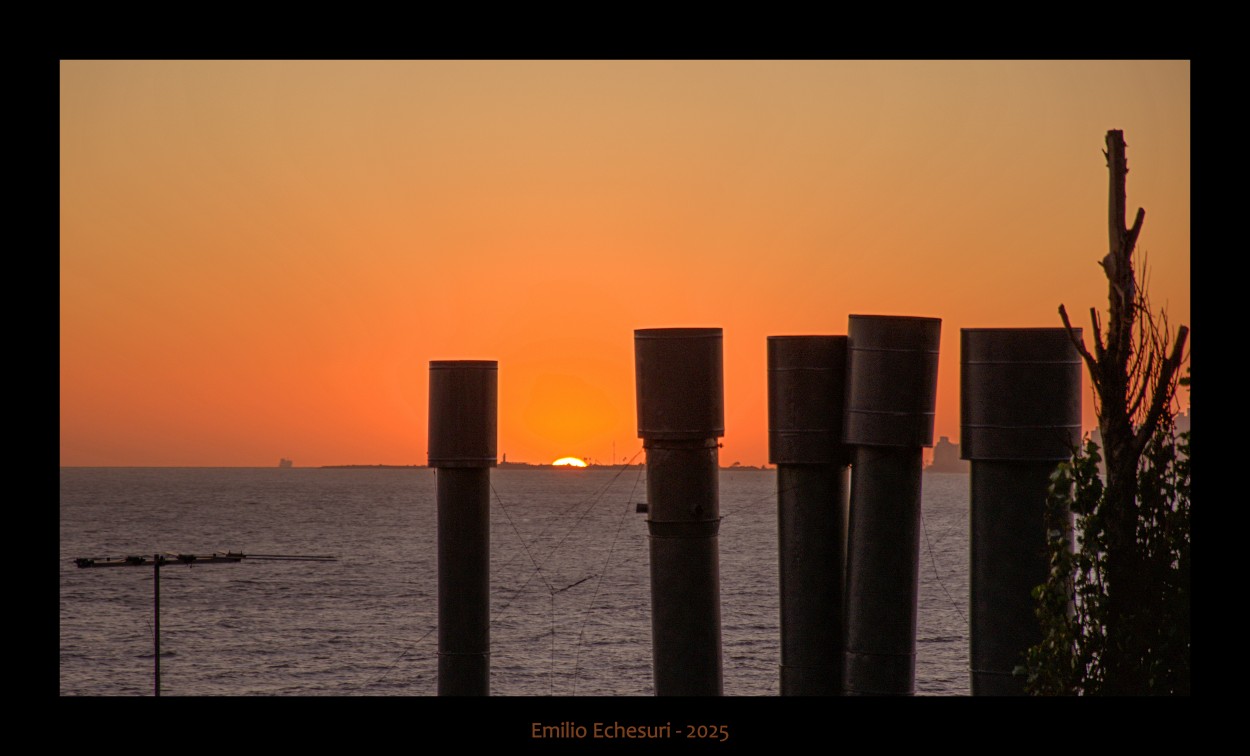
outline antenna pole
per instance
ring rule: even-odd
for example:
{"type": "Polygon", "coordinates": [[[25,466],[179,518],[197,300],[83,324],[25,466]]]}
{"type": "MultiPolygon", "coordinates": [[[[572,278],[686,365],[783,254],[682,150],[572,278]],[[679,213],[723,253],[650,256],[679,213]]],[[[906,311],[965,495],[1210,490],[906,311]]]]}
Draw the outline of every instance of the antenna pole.
{"type": "MultiPolygon", "coordinates": [[[[153,554],[154,577],[153,582],[153,599],[154,697],[160,697],[160,597],[159,568],[168,561],[160,552],[153,554]]],[[[248,557],[244,554],[228,552],[224,553],[215,552],[210,555],[182,554],[168,554],[172,559],[189,566],[196,563],[203,564],[237,563],[248,557]]],[[[147,561],[146,557],[133,555],[117,558],[78,558],[73,561],[80,568],[120,567],[129,566],[146,566],[147,561]]],[[[256,555],[260,558],[311,561],[337,561],[335,556],[267,555],[256,555]]]]}
{"type": "Polygon", "coordinates": [[[160,697],[160,574],[161,558],[159,553],[154,555],[153,561],[154,569],[154,630],[153,634],[154,652],[154,697],[160,697]]]}

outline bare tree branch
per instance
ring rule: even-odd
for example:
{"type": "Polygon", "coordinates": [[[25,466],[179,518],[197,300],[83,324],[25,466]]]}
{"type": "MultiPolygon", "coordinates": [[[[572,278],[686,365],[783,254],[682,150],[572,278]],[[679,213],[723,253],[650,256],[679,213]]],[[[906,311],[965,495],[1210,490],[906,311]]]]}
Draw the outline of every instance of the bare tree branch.
{"type": "Polygon", "coordinates": [[[1136,215],[1133,226],[1127,232],[1125,240],[1125,252],[1131,254],[1135,247],[1144,220],[1145,212],[1144,208],[1139,208],[1136,215]]]}
{"type": "Polygon", "coordinates": [[[1103,360],[1105,353],[1105,348],[1102,340],[1100,320],[1096,308],[1091,307],[1090,310],[1091,321],[1093,325],[1093,336],[1095,348],[1095,353],[1099,361],[1103,360]]]}
{"type": "MultiPolygon", "coordinates": [[[[1082,339],[1076,334],[1075,330],[1071,325],[1065,307],[1061,304],[1059,307],[1059,312],[1066,330],[1069,337],[1089,368],[1092,380],[1097,388],[1099,383],[1097,367],[1098,363],[1085,347],[1082,339]]],[[[1097,324],[1095,321],[1095,338],[1097,338],[1097,324]]]]}
{"type": "Polygon", "coordinates": [[[1182,324],[1178,329],[1176,339],[1171,354],[1160,366],[1159,374],[1155,384],[1154,396],[1146,417],[1133,438],[1133,451],[1139,455],[1153,435],[1164,410],[1173,399],[1179,369],[1184,357],[1184,348],[1188,334],[1188,328],[1182,324]]]}
{"type": "MultiPolygon", "coordinates": [[[[1135,417],[1148,393],[1149,386],[1146,379],[1153,374],[1154,364],[1154,350],[1149,350],[1145,371],[1138,371],[1136,364],[1131,374],[1138,377],[1131,388],[1132,403],[1128,409],[1127,414],[1130,418],[1135,417]]],[[[1139,359],[1137,365],[1141,364],[1139,359]]]]}

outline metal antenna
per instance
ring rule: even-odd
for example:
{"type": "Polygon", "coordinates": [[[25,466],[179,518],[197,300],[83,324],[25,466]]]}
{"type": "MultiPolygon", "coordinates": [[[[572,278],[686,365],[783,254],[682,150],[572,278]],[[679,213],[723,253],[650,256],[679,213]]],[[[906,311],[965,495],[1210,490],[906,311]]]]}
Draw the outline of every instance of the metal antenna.
{"type": "Polygon", "coordinates": [[[215,552],[208,555],[157,553],[150,558],[143,556],[130,556],[114,558],[78,558],[73,561],[80,568],[140,566],[152,565],[154,577],[154,626],[153,633],[154,655],[154,697],[160,697],[160,567],[167,564],[211,564],[236,563],[245,559],[299,561],[337,561],[335,556],[279,555],[246,555],[242,553],[226,552],[215,552]]]}

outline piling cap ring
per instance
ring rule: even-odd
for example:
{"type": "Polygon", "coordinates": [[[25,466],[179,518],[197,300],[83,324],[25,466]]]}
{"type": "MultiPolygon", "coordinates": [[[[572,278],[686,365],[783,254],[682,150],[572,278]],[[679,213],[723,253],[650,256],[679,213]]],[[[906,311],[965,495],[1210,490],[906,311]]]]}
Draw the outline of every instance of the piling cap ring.
{"type": "Polygon", "coordinates": [[[848,332],[848,366],[843,441],[854,446],[921,447],[932,445],[936,398],[941,319],[931,317],[850,315],[848,332]]]}
{"type": "Polygon", "coordinates": [[[1080,328],[1070,335],[1064,327],[1027,328],[961,328],[960,410],[961,422],[961,457],[970,460],[1065,461],[1080,443],[1082,423],[1082,361],[1071,337],[1081,338],[1080,328]]]}
{"type": "Polygon", "coordinates": [[[693,440],[724,436],[723,403],[723,329],[718,328],[668,328],[638,329],[634,331],[636,389],[638,434],[641,438],[655,440],[693,440]]]}
{"type": "Polygon", "coordinates": [[[428,464],[432,467],[489,467],[497,465],[497,402],[498,362],[488,360],[434,360],[430,362],[429,393],[428,464]]]}

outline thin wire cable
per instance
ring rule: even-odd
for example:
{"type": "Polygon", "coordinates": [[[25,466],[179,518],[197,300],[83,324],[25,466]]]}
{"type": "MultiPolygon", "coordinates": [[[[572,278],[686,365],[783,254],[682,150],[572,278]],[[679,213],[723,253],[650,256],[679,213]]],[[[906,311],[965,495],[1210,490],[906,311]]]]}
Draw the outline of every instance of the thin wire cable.
{"type": "MultiPolygon", "coordinates": [[[[593,506],[594,502],[624,473],[623,468],[603,486],[586,499],[580,500],[562,510],[549,519],[534,539],[537,542],[557,523],[562,521],[565,515],[588,502],[593,506]]],[[[513,555],[499,567],[501,571],[507,568],[517,557],[513,555]]]]}
{"type": "MultiPolygon", "coordinates": [[[[556,635],[555,622],[555,594],[558,592],[547,578],[540,564],[534,557],[498,493],[492,482],[491,490],[500,509],[504,514],[534,567],[534,571],[509,602],[500,611],[500,617],[523,592],[535,575],[539,575],[547,587],[550,599],[551,643],[551,668],[549,674],[549,693],[554,696],[555,648],[556,635]]],[[[622,468],[611,480],[591,496],[589,505],[574,522],[543,560],[541,564],[546,564],[559,550],[570,535],[577,530],[580,524],[595,506],[615,480],[628,468],[622,468]]],[[[579,502],[564,510],[565,514],[586,502],[579,502]]],[[[562,516],[558,514],[555,519],[562,516]]]]}
{"type": "MultiPolygon", "coordinates": [[[[570,535],[577,531],[579,525],[594,508],[609,488],[624,472],[627,467],[618,471],[608,483],[601,487],[588,499],[580,501],[569,507],[553,517],[540,533],[539,538],[551,528],[550,524],[560,520],[562,516],[580,506],[589,503],[585,511],[580,514],[552,549],[543,559],[541,564],[546,564],[548,560],[558,552],[560,548],[570,535]]],[[[532,573],[513,597],[519,596],[533,579],[532,573]]],[[[496,490],[495,495],[502,509],[503,503],[496,490]]],[[[501,613],[514,603],[511,601],[501,609],[501,613]]],[[[518,538],[524,546],[524,540],[517,531],[518,538]]],[[[548,583],[549,590],[554,590],[552,586],[548,583]]],[[[535,563],[536,569],[538,569],[538,563],[535,563]]],[[[530,560],[534,562],[532,555],[530,560]]],[[[634,458],[638,457],[636,452],[634,458]]]]}
{"type": "Polygon", "coordinates": [[[781,494],[803,489],[804,484],[799,484],[780,491],[774,490],[767,495],[755,500],[737,506],[731,511],[721,515],[722,520],[745,511],[767,501],[776,501],[781,494]]]}
{"type": "MultiPolygon", "coordinates": [[[[638,475],[628,497],[612,541],[599,579],[596,584],[594,593],[583,617],[582,623],[579,629],[578,642],[575,654],[575,664],[573,674],[573,695],[576,695],[580,662],[580,652],[584,639],[584,630],[598,595],[604,579],[607,575],[608,568],[636,490],[645,468],[640,467],[638,475]]],[[[629,459],[627,466],[632,463],[642,450],[629,459]]]]}
{"type": "MultiPolygon", "coordinates": [[[[546,585],[553,602],[552,611],[553,659],[554,659],[554,597],[555,589],[546,578],[516,526],[496,489],[491,483],[491,488],[500,509],[504,514],[521,544],[522,548],[530,559],[535,568],[531,576],[531,580],[535,574],[541,577],[546,585]]],[[[383,680],[409,652],[412,648],[406,648],[401,653],[378,677],[359,686],[361,688],[370,687],[383,680]]],[[[431,635],[438,628],[436,626],[428,631],[420,638],[413,642],[413,646],[417,645],[431,635]]],[[[504,607],[505,611],[512,602],[504,607]]]]}
{"type": "Polygon", "coordinates": [[[926,520],[922,510],[921,515],[922,528],[925,535],[926,545],[928,549],[935,575],[936,580],[965,626],[965,630],[967,630],[968,623],[967,619],[947,589],[942,580],[938,568],[928,532],[926,520]]]}
{"type": "Polygon", "coordinates": [[[555,592],[550,593],[550,598],[551,636],[551,661],[549,675],[549,696],[554,696],[555,653],[556,643],[555,612],[555,592]]]}
{"type": "MultiPolygon", "coordinates": [[[[381,682],[414,647],[423,641],[437,630],[437,624],[419,638],[411,643],[409,647],[405,648],[395,660],[375,678],[366,682],[355,686],[360,690],[373,686],[381,682]]],[[[436,658],[438,653],[431,655],[436,658]]]]}
{"type": "Polygon", "coordinates": [[[511,526],[527,556],[528,556],[535,569],[535,573],[542,578],[548,589],[549,593],[554,593],[554,588],[543,573],[541,567],[534,558],[527,545],[503,503],[497,491],[491,482],[490,487],[495,497],[500,509],[511,526]]]}

